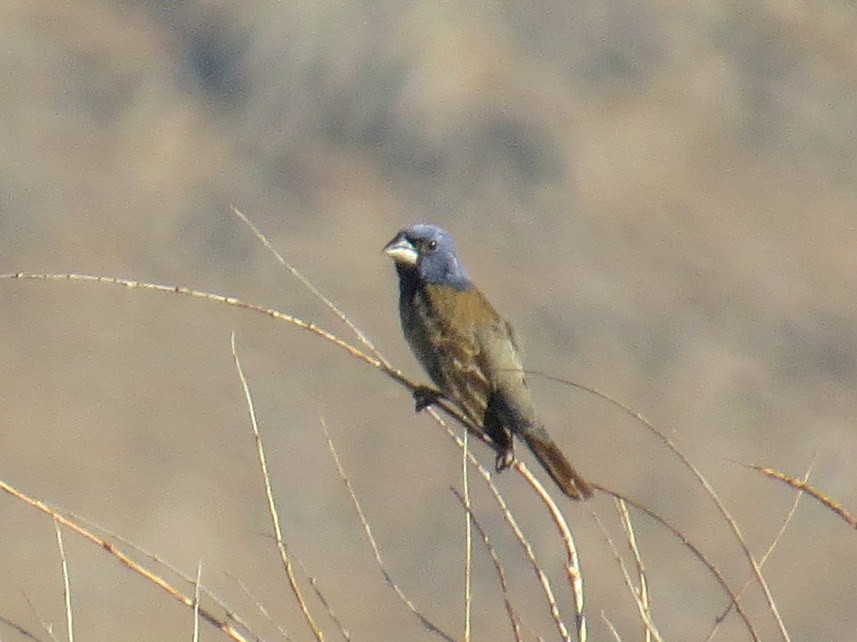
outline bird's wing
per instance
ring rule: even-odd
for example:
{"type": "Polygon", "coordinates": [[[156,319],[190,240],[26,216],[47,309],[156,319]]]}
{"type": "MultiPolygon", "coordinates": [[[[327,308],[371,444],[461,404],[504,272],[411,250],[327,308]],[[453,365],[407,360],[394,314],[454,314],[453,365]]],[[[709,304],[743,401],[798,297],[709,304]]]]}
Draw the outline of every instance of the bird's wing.
{"type": "Polygon", "coordinates": [[[521,384],[524,377],[522,364],[511,328],[507,322],[499,318],[493,323],[480,326],[475,334],[479,348],[481,365],[487,377],[494,382],[498,389],[521,384]]]}
{"type": "Polygon", "coordinates": [[[448,329],[438,341],[438,350],[444,355],[442,372],[444,392],[458,404],[469,418],[479,425],[483,423],[485,413],[492,390],[492,385],[484,370],[481,348],[473,333],[463,329],[448,329]]]}
{"type": "Polygon", "coordinates": [[[432,361],[430,374],[444,394],[456,403],[475,424],[482,425],[493,387],[486,365],[478,328],[483,325],[493,323],[499,318],[484,298],[475,288],[462,291],[436,286],[426,288],[432,312],[427,321],[426,334],[427,343],[431,344],[432,361]]]}
{"type": "Polygon", "coordinates": [[[515,432],[522,432],[536,422],[536,414],[526,380],[518,350],[511,328],[507,322],[499,318],[495,323],[482,326],[477,333],[482,369],[493,385],[492,398],[489,400],[495,419],[515,432]]]}
{"type": "Polygon", "coordinates": [[[520,353],[521,349],[517,339],[517,336],[512,326],[508,321],[503,321],[505,329],[508,335],[512,345],[516,353],[520,353]]]}
{"type": "Polygon", "coordinates": [[[525,424],[535,423],[535,412],[523,372],[523,368],[511,327],[496,311],[487,299],[474,287],[467,292],[461,294],[456,307],[457,314],[443,315],[448,318],[458,320],[450,324],[451,329],[459,328],[453,334],[454,340],[450,341],[450,351],[455,354],[453,361],[456,374],[460,381],[456,381],[458,399],[471,411],[476,412],[482,425],[490,432],[494,432],[494,423],[514,431],[526,430],[525,424]]]}

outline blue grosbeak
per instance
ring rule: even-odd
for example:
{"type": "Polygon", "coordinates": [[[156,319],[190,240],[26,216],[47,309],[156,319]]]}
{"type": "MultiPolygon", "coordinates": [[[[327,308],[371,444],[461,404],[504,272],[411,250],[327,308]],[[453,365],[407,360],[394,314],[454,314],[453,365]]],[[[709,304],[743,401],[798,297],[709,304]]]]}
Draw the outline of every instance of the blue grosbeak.
{"type": "Polygon", "coordinates": [[[507,468],[513,461],[513,435],[523,439],[541,464],[565,494],[574,499],[585,499],[592,495],[592,488],[574,469],[537,418],[511,328],[499,315],[480,291],[472,284],[457,255],[453,241],[447,232],[433,225],[417,224],[401,231],[385,246],[384,251],[394,260],[400,283],[400,316],[404,334],[413,352],[439,391],[421,387],[415,394],[419,411],[441,396],[453,402],[471,422],[484,431],[494,444],[497,452],[497,471],[507,468]]]}

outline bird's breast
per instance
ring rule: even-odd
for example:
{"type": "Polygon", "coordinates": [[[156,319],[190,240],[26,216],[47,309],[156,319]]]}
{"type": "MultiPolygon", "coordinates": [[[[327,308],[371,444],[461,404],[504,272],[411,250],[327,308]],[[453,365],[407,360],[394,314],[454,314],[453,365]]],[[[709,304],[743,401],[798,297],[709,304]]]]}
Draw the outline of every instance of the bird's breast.
{"type": "Polygon", "coordinates": [[[444,320],[457,331],[472,331],[479,327],[484,327],[498,322],[500,317],[485,297],[474,287],[462,290],[440,285],[427,285],[423,290],[427,305],[433,312],[436,317],[444,320]]]}

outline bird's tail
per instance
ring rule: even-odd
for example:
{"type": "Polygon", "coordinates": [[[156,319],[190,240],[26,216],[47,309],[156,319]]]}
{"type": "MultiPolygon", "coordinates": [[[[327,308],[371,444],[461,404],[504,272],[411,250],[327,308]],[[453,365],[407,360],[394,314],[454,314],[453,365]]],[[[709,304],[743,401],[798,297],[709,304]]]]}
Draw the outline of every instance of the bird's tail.
{"type": "Polygon", "coordinates": [[[569,461],[544,428],[536,426],[531,428],[522,436],[530,449],[544,468],[564,493],[573,500],[584,500],[592,496],[594,490],[571,465],[569,461]]]}

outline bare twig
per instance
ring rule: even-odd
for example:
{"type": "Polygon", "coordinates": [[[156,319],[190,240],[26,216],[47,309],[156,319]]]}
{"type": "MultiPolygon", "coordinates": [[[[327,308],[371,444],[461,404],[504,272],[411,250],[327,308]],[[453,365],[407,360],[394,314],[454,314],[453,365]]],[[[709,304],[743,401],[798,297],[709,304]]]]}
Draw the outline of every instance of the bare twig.
{"type": "MultiPolygon", "coordinates": [[[[29,496],[4,481],[0,481],[0,489],[10,495],[56,520],[60,524],[94,544],[102,548],[128,568],[167,593],[177,601],[189,608],[193,608],[193,599],[183,594],[157,574],[134,561],[114,545],[57,512],[42,501],[29,496]]],[[[248,638],[234,627],[231,623],[216,616],[206,609],[200,608],[200,616],[210,624],[234,640],[241,642],[247,642],[248,638]]],[[[54,637],[50,630],[46,629],[49,634],[54,637]]]]}
{"type": "Polygon", "coordinates": [[[598,516],[593,511],[593,518],[601,531],[619,566],[626,586],[631,594],[637,607],[640,617],[644,624],[647,639],[650,639],[652,635],[658,642],[664,642],[653,621],[652,621],[646,605],[635,587],[622,557],[614,541],[598,516]]]}
{"type": "Polygon", "coordinates": [[[455,642],[454,638],[446,633],[425,616],[404,593],[389,573],[387,569],[371,528],[349,478],[345,472],[327,429],[326,423],[322,418],[321,423],[324,434],[339,475],[345,486],[374,554],[375,560],[385,580],[403,603],[426,629],[450,642],[455,642]]]}
{"type": "Polygon", "coordinates": [[[635,533],[627,507],[624,501],[620,499],[614,500],[627,541],[636,565],[639,583],[638,594],[640,608],[647,614],[643,620],[645,625],[645,642],[651,642],[651,638],[655,629],[648,626],[652,622],[651,609],[649,601],[648,582],[644,564],[637,543],[635,533]]]}
{"type": "Polygon", "coordinates": [[[693,474],[710,497],[732,531],[741,549],[748,561],[768,604],[769,609],[774,617],[783,639],[787,642],[792,642],[790,637],[765,579],[758,564],[749,548],[737,523],[720,499],[716,492],[699,470],[678,448],[671,440],[644,417],[621,402],[596,389],[561,378],[542,373],[534,372],[538,376],[580,389],[596,396],[608,402],[623,411],[645,427],[659,439],[693,474]]]}
{"type": "Polygon", "coordinates": [[[194,606],[193,611],[194,615],[193,642],[199,642],[199,615],[200,591],[202,568],[202,562],[199,560],[197,571],[194,595],[194,606]]]}
{"type": "Polygon", "coordinates": [[[611,620],[610,620],[603,609],[600,613],[602,619],[616,642],[623,642],[617,630],[611,620]]]}
{"type": "Polygon", "coordinates": [[[299,558],[296,561],[301,568],[301,570],[307,578],[316,595],[320,602],[325,608],[330,618],[338,628],[341,635],[346,642],[351,642],[351,637],[350,633],[333,610],[331,605],[319,586],[316,578],[309,573],[299,558]]]}
{"type": "MultiPolygon", "coordinates": [[[[760,559],[759,562],[760,567],[764,565],[772,553],[782,537],[796,512],[802,493],[797,492],[791,507],[787,515],[767,549],[760,559]]],[[[717,617],[711,631],[705,641],[710,642],[718,631],[721,625],[733,608],[731,601],[726,607],[721,615],[717,617]]],[[[742,587],[737,591],[736,596],[740,599],[751,583],[753,578],[750,575],[745,581],[742,587]]],[[[805,483],[808,479],[815,462],[813,462],[805,474],[803,481],[805,483]]]]}
{"type": "Polygon", "coordinates": [[[283,627],[278,623],[274,621],[267,609],[261,602],[252,592],[248,586],[239,578],[229,573],[226,573],[227,577],[234,580],[238,585],[241,590],[256,606],[261,615],[273,626],[275,627],[280,634],[287,642],[291,642],[291,638],[283,627]]]}
{"type": "Polygon", "coordinates": [[[374,367],[379,368],[387,374],[414,389],[416,386],[408,381],[397,370],[385,368],[381,362],[367,355],[352,345],[314,324],[270,308],[246,302],[238,298],[196,290],[182,286],[173,286],[108,276],[89,275],[76,273],[48,274],[36,274],[19,272],[0,274],[0,279],[52,281],[66,281],[96,283],[123,287],[129,289],[139,289],[170,294],[176,294],[209,301],[256,312],[287,323],[317,335],[362,361],[374,367]]]}
{"type": "Polygon", "coordinates": [[[68,567],[60,525],[56,518],[53,520],[57,539],[58,549],[60,555],[63,580],[65,610],[67,629],[68,642],[74,642],[74,635],[73,618],[71,604],[71,593],[68,567]]]}
{"type": "MultiPolygon", "coordinates": [[[[297,317],[263,306],[246,302],[238,298],[197,290],[182,286],[174,286],[114,277],[71,273],[39,274],[18,272],[0,274],[0,280],[68,281],[73,282],[95,283],[133,289],[139,289],[167,294],[181,295],[252,311],[312,333],[335,346],[343,350],[351,356],[380,371],[413,393],[419,386],[403,375],[400,371],[365,353],[358,348],[316,324],[304,321],[297,317]]],[[[435,402],[435,406],[454,418],[482,442],[494,448],[491,441],[480,428],[471,422],[453,405],[442,399],[435,402]]]]}
{"type": "Polygon", "coordinates": [[[548,510],[555,525],[558,529],[565,547],[566,555],[566,573],[574,602],[576,631],[578,642],[587,642],[587,627],[585,615],[584,602],[583,576],[580,569],[577,548],[567,521],[554,500],[538,479],[533,476],[531,472],[522,461],[516,460],[515,465],[516,470],[522,475],[540,498],[548,510]]]}
{"type": "MultiPolygon", "coordinates": [[[[468,450],[467,457],[469,462],[477,471],[489,488],[513,533],[523,547],[541,585],[557,629],[564,640],[570,640],[568,629],[562,618],[549,580],[537,561],[533,550],[492,479],[491,473],[468,450]]],[[[571,559],[575,562],[573,566],[570,562],[566,569],[576,569],[576,561],[577,557],[566,521],[553,500],[538,480],[521,460],[515,460],[513,466],[540,497],[548,508],[553,519],[563,535],[571,559]]],[[[464,449],[464,440],[456,434],[433,407],[425,409],[439,425],[443,427],[448,437],[454,441],[460,449],[464,449]]],[[[457,412],[442,404],[433,404],[440,407],[454,419],[468,428],[468,434],[474,434],[472,425],[457,412]]],[[[585,642],[586,636],[585,619],[581,617],[577,619],[577,630],[579,642],[585,642]]],[[[477,436],[488,443],[484,435],[477,432],[477,436]]],[[[579,575],[574,586],[582,586],[579,575]]],[[[582,593],[579,601],[582,606],[582,593]]],[[[575,599],[577,604],[578,595],[575,599]]]]}
{"type": "Polygon", "coordinates": [[[255,412],[252,396],[237,353],[235,332],[231,336],[231,348],[234,362],[245,396],[251,425],[256,444],[269,512],[271,518],[278,551],[291,589],[305,620],[318,642],[324,642],[324,636],[309,610],[295,575],[284,541],[280,524],[279,515],[274,499],[267,462],[255,412]]]}
{"type": "Polygon", "coordinates": [[[50,638],[54,642],[60,642],[53,630],[53,625],[45,621],[40,615],[38,610],[27,594],[23,594],[24,598],[40,625],[42,629],[50,638]]]}
{"type": "Polygon", "coordinates": [[[234,215],[238,217],[244,224],[248,226],[258,240],[275,258],[285,268],[314,296],[319,300],[352,331],[360,342],[387,368],[392,367],[370,340],[346,315],[311,282],[291,264],[286,261],[279,252],[275,249],[267,238],[246,215],[233,205],[231,209],[234,215]]]}
{"type": "Polygon", "coordinates": [[[119,534],[90,519],[75,512],[67,510],[51,502],[49,506],[55,511],[62,514],[75,521],[98,531],[105,537],[113,539],[168,570],[184,581],[190,586],[198,586],[200,593],[204,595],[225,612],[227,619],[232,621],[244,629],[246,633],[258,642],[262,642],[260,638],[256,637],[252,632],[249,624],[218,596],[204,585],[196,583],[195,579],[158,555],[149,551],[119,534]]]}
{"type": "MultiPolygon", "coordinates": [[[[542,588],[552,618],[559,634],[565,642],[571,642],[571,636],[559,610],[558,604],[549,579],[537,559],[531,544],[518,524],[501,494],[493,483],[489,483],[489,487],[506,521],[516,538],[523,548],[526,556],[542,588]]],[[[585,639],[585,629],[582,638],[580,630],[578,630],[578,641],[583,642],[585,639]]],[[[490,481],[490,476],[485,481],[490,481]]]]}
{"type": "Polygon", "coordinates": [[[734,605],[752,638],[756,642],[761,642],[756,630],[737,598],[728,585],[719,570],[684,533],[679,530],[664,518],[645,506],[631,499],[616,492],[601,486],[594,486],[599,490],[608,494],[615,498],[620,499],[647,515],[663,526],[687,548],[709,571],[724,591],[734,605]]]}
{"type": "Polygon", "coordinates": [[[451,490],[461,504],[464,510],[472,521],[474,526],[482,539],[485,546],[490,556],[499,580],[501,590],[504,598],[504,602],[516,642],[523,642],[520,624],[520,620],[513,606],[504,568],[486,532],[474,514],[471,507],[467,502],[467,498],[460,493],[454,487],[449,490],[451,490]]]}
{"type": "Polygon", "coordinates": [[[9,619],[4,616],[0,615],[0,622],[1,622],[11,628],[18,633],[28,639],[37,642],[41,642],[40,638],[25,628],[13,621],[9,619]]]}
{"type": "Polygon", "coordinates": [[[465,508],[465,554],[464,577],[464,642],[470,642],[471,638],[472,579],[472,525],[468,468],[468,461],[467,457],[469,450],[468,446],[469,440],[466,430],[463,437],[464,446],[462,450],[462,471],[463,497],[465,508]]]}
{"type": "Polygon", "coordinates": [[[815,499],[842,518],[852,528],[857,529],[857,518],[828,496],[798,479],[793,478],[773,469],[755,465],[748,466],[769,477],[783,482],[815,499]]]}
{"type": "MultiPolygon", "coordinates": [[[[565,640],[571,640],[568,628],[561,615],[549,580],[537,561],[533,550],[492,479],[492,475],[475,457],[472,452],[468,452],[468,460],[485,482],[492,494],[513,534],[522,546],[541,585],[554,622],[561,637],[565,640]]],[[[523,477],[547,506],[555,523],[563,535],[569,559],[567,570],[575,570],[577,557],[566,521],[549,494],[521,460],[516,460],[513,466],[523,477]]],[[[427,410],[459,448],[464,448],[463,439],[457,435],[431,406],[427,410]]],[[[586,642],[586,626],[584,617],[577,617],[577,634],[579,642],[586,642]]],[[[573,586],[579,588],[583,586],[580,575],[573,582],[573,586]]],[[[582,605],[582,594],[575,596],[575,602],[582,605]]],[[[459,420],[459,415],[450,413],[454,419],[459,420]]]]}

